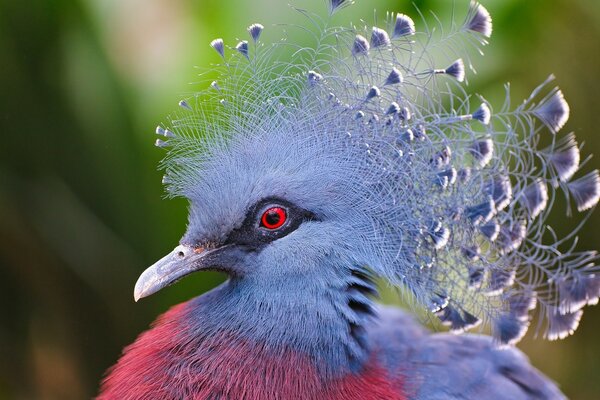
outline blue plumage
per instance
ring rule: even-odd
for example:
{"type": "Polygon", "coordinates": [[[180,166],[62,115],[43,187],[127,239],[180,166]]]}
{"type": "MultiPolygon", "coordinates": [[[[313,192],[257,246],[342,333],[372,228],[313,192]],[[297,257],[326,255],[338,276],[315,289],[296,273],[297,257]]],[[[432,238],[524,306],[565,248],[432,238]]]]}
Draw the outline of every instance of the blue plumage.
{"type": "MultiPolygon", "coordinates": [[[[420,304],[434,311],[437,297],[442,296],[455,308],[488,322],[503,321],[512,296],[537,291],[541,314],[553,318],[545,309],[569,301],[556,285],[563,280],[581,279],[597,270],[587,264],[596,261],[595,253],[559,253],[563,240],[547,238],[545,222],[557,182],[567,181],[561,188],[573,197],[579,211],[591,208],[599,200],[600,187],[597,170],[570,182],[580,157],[572,134],[563,139],[556,132],[567,122],[569,109],[559,89],[551,89],[546,97],[535,103],[549,81],[537,88],[529,99],[511,111],[509,100],[495,116],[486,102],[476,102],[458,85],[465,76],[464,63],[460,58],[441,70],[429,56],[430,41],[440,38],[407,34],[414,22],[401,13],[390,25],[397,31],[392,40],[384,29],[320,27],[321,49],[299,48],[291,59],[277,59],[288,43],[268,48],[259,44],[249,56],[247,46],[241,54],[250,60],[231,58],[218,91],[188,100],[195,110],[173,120],[172,149],[166,163],[169,193],[191,199],[190,227],[184,241],[199,238],[223,239],[254,203],[267,196],[280,196],[321,216],[321,229],[327,231],[329,223],[348,233],[335,238],[353,264],[368,266],[375,274],[409,291],[420,304]],[[554,141],[548,149],[535,149],[542,135],[554,141]],[[463,255],[464,247],[478,251],[477,261],[463,255]]],[[[453,34],[481,40],[491,35],[491,18],[484,8],[474,2],[463,25],[453,34]]],[[[223,40],[217,39],[210,44],[223,56],[223,40]]],[[[312,242],[306,242],[304,258],[308,259],[312,242]]]]}
{"type": "MultiPolygon", "coordinates": [[[[465,41],[478,47],[487,43],[493,29],[488,11],[473,2],[463,24],[454,24],[446,37],[416,31],[412,18],[400,13],[389,20],[388,29],[362,27],[342,28],[329,25],[330,20],[311,19],[319,47],[301,47],[284,40],[276,46],[264,46],[259,39],[264,27],[258,23],[247,28],[253,44],[241,40],[230,56],[221,38],[210,44],[226,62],[222,77],[206,91],[182,102],[182,114],[173,118],[168,129],[160,127],[156,132],[167,137],[156,144],[170,149],[164,164],[168,194],[190,200],[189,226],[178,248],[142,275],[134,292],[137,300],[197,269],[218,269],[230,274],[227,284],[189,304],[198,309],[198,331],[233,332],[275,349],[285,347],[311,356],[325,377],[360,371],[374,347],[384,348],[384,363],[408,370],[408,378],[449,379],[418,390],[417,398],[434,398],[435,389],[453,399],[452,373],[440,373],[440,366],[456,365],[465,375],[483,367],[495,369],[488,379],[505,382],[505,393],[528,393],[543,398],[561,395],[530,368],[517,352],[499,353],[487,338],[430,336],[412,323],[392,329],[383,318],[390,313],[374,306],[374,278],[383,278],[409,299],[434,315],[455,334],[488,323],[498,343],[511,345],[523,337],[536,309],[547,324],[544,334],[551,339],[562,338],[576,330],[584,305],[596,303],[600,292],[596,252],[574,252],[569,243],[576,231],[564,239],[557,238],[545,223],[558,190],[572,197],[579,212],[593,208],[600,198],[600,181],[598,170],[571,180],[579,166],[579,148],[573,135],[559,135],[570,113],[561,91],[545,82],[522,104],[512,108],[509,99],[495,112],[485,99],[468,94],[463,83],[470,60],[462,52],[465,41]],[[385,344],[380,332],[404,337],[406,342],[385,344]],[[433,46],[442,40],[447,57],[433,58],[433,46]],[[452,346],[472,355],[472,360],[464,359],[452,346]],[[539,142],[552,142],[546,149],[536,148],[539,142]],[[426,364],[434,359],[438,367],[426,364]]],[[[461,387],[465,394],[501,398],[502,393],[482,388],[480,381],[473,380],[461,387]]],[[[349,2],[331,1],[331,14],[349,2]]]]}

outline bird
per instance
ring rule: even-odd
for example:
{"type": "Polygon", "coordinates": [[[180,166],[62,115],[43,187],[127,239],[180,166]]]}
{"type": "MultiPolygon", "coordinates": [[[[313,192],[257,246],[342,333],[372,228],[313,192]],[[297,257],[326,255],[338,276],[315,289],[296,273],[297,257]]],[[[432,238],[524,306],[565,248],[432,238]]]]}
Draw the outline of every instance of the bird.
{"type": "Polygon", "coordinates": [[[589,216],[600,197],[600,172],[581,172],[580,147],[573,133],[561,133],[571,112],[562,92],[549,76],[529,97],[514,107],[507,85],[505,102],[495,108],[482,96],[467,90],[474,60],[492,35],[492,18],[484,6],[474,0],[466,8],[463,21],[452,21],[448,29],[435,29],[403,13],[388,13],[383,28],[362,23],[338,26],[333,21],[352,1],[329,0],[322,11],[297,10],[305,24],[286,25],[283,39],[266,44],[260,22],[247,27],[248,38],[230,46],[220,37],[210,43],[219,58],[219,78],[179,103],[179,109],[157,131],[156,146],[166,150],[163,181],[168,197],[182,197],[190,201],[187,230],[174,250],[142,273],[134,287],[135,302],[155,293],[194,272],[210,270],[224,273],[228,280],[211,291],[169,309],[128,347],[102,380],[98,400],[157,399],[363,399],[565,399],[557,385],[532,366],[515,344],[531,329],[548,340],[563,339],[576,331],[584,306],[598,303],[600,278],[597,252],[578,250],[576,236],[581,223],[562,238],[547,224],[558,194],[565,194],[568,216],[575,210],[589,216]],[[394,289],[409,311],[377,303],[382,284],[394,289]],[[295,29],[313,44],[307,45],[291,33],[295,29]],[[422,323],[435,320],[433,331],[422,323]]]}

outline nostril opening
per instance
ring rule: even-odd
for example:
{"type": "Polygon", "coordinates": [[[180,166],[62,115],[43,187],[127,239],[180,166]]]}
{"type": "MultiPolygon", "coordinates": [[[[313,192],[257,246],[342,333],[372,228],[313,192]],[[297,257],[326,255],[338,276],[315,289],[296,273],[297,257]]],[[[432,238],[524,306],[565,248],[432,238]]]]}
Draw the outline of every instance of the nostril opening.
{"type": "Polygon", "coordinates": [[[184,258],[185,255],[183,251],[179,251],[177,254],[178,257],[180,258],[184,258]]]}

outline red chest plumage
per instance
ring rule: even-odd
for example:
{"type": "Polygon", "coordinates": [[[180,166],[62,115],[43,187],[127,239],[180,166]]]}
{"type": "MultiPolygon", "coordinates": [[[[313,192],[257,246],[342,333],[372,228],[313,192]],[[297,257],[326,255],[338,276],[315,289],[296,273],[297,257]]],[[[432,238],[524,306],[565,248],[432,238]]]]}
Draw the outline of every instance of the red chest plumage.
{"type": "Polygon", "coordinates": [[[220,399],[253,400],[289,399],[402,400],[402,380],[398,377],[392,377],[372,359],[359,374],[349,374],[335,380],[325,380],[320,377],[313,363],[305,356],[286,349],[275,353],[269,349],[221,334],[206,338],[200,343],[193,339],[184,340],[186,328],[181,315],[185,305],[180,305],[163,315],[152,329],[144,333],[130,346],[125,349],[125,354],[109,373],[102,386],[99,400],[156,399],[164,400],[179,399],[220,399]]]}

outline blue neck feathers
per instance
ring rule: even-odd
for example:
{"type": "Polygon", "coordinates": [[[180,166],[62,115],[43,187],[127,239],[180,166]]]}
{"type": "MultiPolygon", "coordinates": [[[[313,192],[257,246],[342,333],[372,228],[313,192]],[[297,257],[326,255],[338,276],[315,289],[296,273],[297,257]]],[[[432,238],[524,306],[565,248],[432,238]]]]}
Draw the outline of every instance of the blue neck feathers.
{"type": "Polygon", "coordinates": [[[272,348],[276,353],[278,349],[290,349],[306,355],[313,359],[316,367],[328,376],[338,376],[349,371],[358,371],[367,360],[369,352],[366,339],[366,326],[374,316],[375,312],[370,297],[377,294],[376,288],[368,271],[361,267],[345,268],[343,277],[333,281],[315,280],[307,278],[293,279],[285,275],[271,277],[270,282],[260,282],[250,277],[233,277],[215,290],[194,299],[190,303],[194,331],[203,336],[230,334],[245,340],[272,348]]]}

